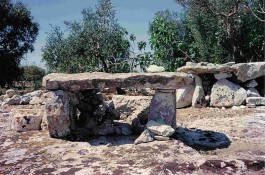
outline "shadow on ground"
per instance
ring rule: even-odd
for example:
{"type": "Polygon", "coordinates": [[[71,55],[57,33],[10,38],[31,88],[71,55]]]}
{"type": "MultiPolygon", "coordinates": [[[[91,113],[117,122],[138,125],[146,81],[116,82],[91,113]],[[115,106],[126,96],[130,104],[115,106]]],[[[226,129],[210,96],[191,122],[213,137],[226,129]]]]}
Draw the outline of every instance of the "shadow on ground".
{"type": "Polygon", "coordinates": [[[206,151],[218,149],[222,148],[226,148],[230,146],[231,142],[230,140],[225,134],[217,132],[205,130],[205,131],[198,129],[191,129],[179,127],[177,127],[176,130],[175,134],[173,135],[173,139],[174,138],[181,141],[185,144],[193,148],[193,149],[206,151]]]}

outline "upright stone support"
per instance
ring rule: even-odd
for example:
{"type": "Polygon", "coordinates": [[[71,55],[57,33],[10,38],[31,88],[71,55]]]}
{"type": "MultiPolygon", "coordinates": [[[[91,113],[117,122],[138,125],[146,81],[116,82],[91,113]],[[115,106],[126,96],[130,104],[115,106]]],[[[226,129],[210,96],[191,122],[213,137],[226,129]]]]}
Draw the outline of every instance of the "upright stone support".
{"type": "Polygon", "coordinates": [[[148,118],[148,120],[153,120],[159,122],[161,121],[170,126],[174,128],[176,128],[176,90],[174,89],[157,89],[155,94],[151,102],[150,107],[150,112],[148,118]]]}

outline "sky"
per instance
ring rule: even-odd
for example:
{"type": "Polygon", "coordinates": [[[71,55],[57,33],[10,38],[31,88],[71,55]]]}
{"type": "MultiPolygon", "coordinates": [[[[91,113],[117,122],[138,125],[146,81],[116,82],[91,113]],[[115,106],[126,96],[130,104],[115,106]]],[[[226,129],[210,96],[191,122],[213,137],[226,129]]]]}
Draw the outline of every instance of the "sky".
{"type": "MultiPolygon", "coordinates": [[[[46,39],[47,37],[47,33],[51,31],[52,26],[58,26],[64,29],[65,27],[63,21],[81,20],[82,18],[81,11],[85,8],[92,7],[94,8],[97,3],[97,0],[20,0],[29,8],[33,17],[35,21],[39,23],[40,27],[39,34],[36,41],[34,45],[35,50],[31,53],[26,54],[24,60],[22,60],[22,65],[32,65],[32,64],[43,67],[45,64],[41,60],[42,55],[41,48],[45,46],[46,39]]],[[[154,17],[155,13],[160,10],[164,10],[168,9],[171,11],[180,12],[180,7],[172,0],[112,0],[113,4],[117,13],[116,17],[119,23],[122,27],[126,28],[129,34],[134,34],[139,42],[142,40],[148,42],[149,37],[148,34],[148,26],[154,17]]],[[[147,51],[150,51],[150,46],[148,44],[147,51]]]]}

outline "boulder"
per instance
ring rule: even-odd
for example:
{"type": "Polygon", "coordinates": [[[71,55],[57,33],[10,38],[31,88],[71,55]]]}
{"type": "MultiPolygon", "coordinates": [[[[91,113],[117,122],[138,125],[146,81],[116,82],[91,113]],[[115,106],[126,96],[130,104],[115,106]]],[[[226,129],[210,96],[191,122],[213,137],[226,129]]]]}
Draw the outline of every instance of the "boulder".
{"type": "Polygon", "coordinates": [[[231,73],[217,73],[219,74],[214,74],[215,79],[220,80],[221,79],[225,79],[233,76],[232,75],[231,73]]]}
{"type": "Polygon", "coordinates": [[[177,90],[176,95],[176,102],[177,108],[182,108],[187,107],[192,105],[192,100],[195,88],[195,86],[193,85],[189,85],[185,87],[177,90]]]}
{"type": "Polygon", "coordinates": [[[6,95],[8,98],[12,98],[15,94],[16,96],[16,91],[13,89],[9,89],[6,91],[6,95]]]}
{"type": "Polygon", "coordinates": [[[100,136],[111,135],[115,133],[114,126],[111,122],[110,120],[106,120],[102,125],[98,126],[94,126],[92,129],[93,133],[96,135],[100,136]]]}
{"type": "Polygon", "coordinates": [[[42,125],[42,129],[47,129],[51,137],[60,138],[67,136],[70,132],[70,113],[72,113],[73,112],[69,110],[71,104],[69,99],[70,99],[69,95],[65,92],[61,90],[57,90],[59,91],[51,91],[44,94],[43,94],[45,98],[45,110],[42,125]]]}
{"type": "Polygon", "coordinates": [[[265,97],[250,97],[246,98],[246,101],[247,105],[254,106],[261,106],[265,105],[265,97]]]}
{"type": "Polygon", "coordinates": [[[192,99],[192,106],[197,108],[198,107],[202,107],[203,105],[205,96],[204,91],[202,84],[202,81],[200,77],[196,75],[194,75],[195,81],[195,86],[196,84],[192,99]]]}
{"type": "Polygon", "coordinates": [[[116,121],[115,123],[114,121],[115,133],[118,135],[131,135],[132,133],[132,126],[129,124],[125,122],[120,121],[116,121]]]}
{"type": "Polygon", "coordinates": [[[165,71],[165,68],[161,66],[154,65],[150,65],[146,70],[148,73],[152,73],[163,72],[165,71]]]}
{"type": "Polygon", "coordinates": [[[43,116],[44,111],[41,109],[19,109],[21,110],[16,110],[11,113],[13,113],[11,121],[11,129],[12,129],[18,132],[29,131],[40,130],[41,128],[41,123],[43,116]]]}
{"type": "Polygon", "coordinates": [[[218,80],[213,86],[211,93],[211,100],[210,104],[211,106],[220,107],[225,107],[240,106],[245,100],[247,96],[247,93],[245,89],[225,79],[220,79],[222,80],[218,80]]]}
{"type": "Polygon", "coordinates": [[[260,97],[260,96],[259,92],[254,88],[252,87],[248,89],[247,90],[247,97],[260,97]]]}
{"type": "Polygon", "coordinates": [[[241,63],[233,65],[232,67],[234,70],[234,72],[237,77],[237,79],[241,81],[242,82],[246,82],[246,81],[255,79],[262,76],[265,76],[265,62],[253,62],[249,63],[241,63]]]}
{"type": "Polygon", "coordinates": [[[245,87],[253,88],[259,85],[258,84],[255,80],[251,80],[244,84],[245,87]]]}
{"type": "Polygon", "coordinates": [[[143,143],[152,142],[154,139],[153,135],[147,128],[146,131],[145,129],[143,133],[142,131],[142,134],[135,140],[134,144],[138,144],[143,143]]]}
{"type": "Polygon", "coordinates": [[[149,120],[147,124],[146,125],[147,129],[153,133],[157,135],[164,136],[164,137],[168,137],[173,135],[175,131],[171,126],[164,124],[162,124],[152,120],[149,120]]]}

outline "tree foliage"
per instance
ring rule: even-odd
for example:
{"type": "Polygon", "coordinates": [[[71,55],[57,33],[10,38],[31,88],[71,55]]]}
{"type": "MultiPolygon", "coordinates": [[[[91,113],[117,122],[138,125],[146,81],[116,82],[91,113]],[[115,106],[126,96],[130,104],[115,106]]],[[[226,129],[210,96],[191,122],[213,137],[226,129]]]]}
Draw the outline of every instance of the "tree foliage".
{"type": "Polygon", "coordinates": [[[262,25],[249,11],[250,7],[253,9],[258,5],[258,1],[254,1],[234,0],[230,1],[224,0],[181,0],[177,2],[182,4],[186,9],[188,21],[188,25],[191,30],[191,35],[193,36],[195,45],[199,52],[199,60],[215,62],[221,63],[229,61],[241,62],[256,61],[263,60],[262,53],[262,45],[264,33],[264,29],[262,25]]]}
{"type": "Polygon", "coordinates": [[[25,83],[27,83],[29,82],[34,84],[34,88],[36,89],[40,87],[42,79],[45,75],[45,70],[43,68],[33,65],[27,65],[29,66],[24,66],[20,67],[22,71],[22,75],[19,78],[19,79],[22,83],[23,89],[25,88],[25,83]]]}
{"type": "Polygon", "coordinates": [[[191,58],[183,49],[186,47],[185,42],[187,38],[187,34],[186,36],[184,21],[180,19],[180,17],[175,13],[166,10],[164,11],[160,11],[156,13],[154,19],[150,24],[149,28],[151,49],[154,49],[154,63],[158,65],[163,65],[167,71],[175,71],[177,67],[182,66],[186,60],[191,58]]]}
{"type": "Polygon", "coordinates": [[[54,27],[47,38],[47,42],[43,50],[43,61],[45,61],[47,66],[50,71],[72,73],[90,71],[100,71],[101,69],[106,72],[129,72],[129,67],[128,62],[124,61],[124,58],[129,58],[129,49],[130,45],[128,39],[126,39],[127,31],[119,25],[115,16],[116,13],[110,0],[99,0],[98,4],[94,10],[90,8],[82,10],[83,18],[81,22],[75,21],[69,21],[65,22],[68,35],[65,35],[58,27],[54,27]]]}
{"type": "Polygon", "coordinates": [[[1,60],[0,69],[0,86],[5,86],[6,84],[10,84],[21,74],[21,70],[19,68],[20,61],[23,57],[23,55],[29,51],[33,51],[33,44],[36,39],[38,32],[38,23],[34,22],[29,10],[28,10],[24,4],[20,2],[14,3],[10,0],[1,0],[0,3],[0,62],[1,60]]]}

